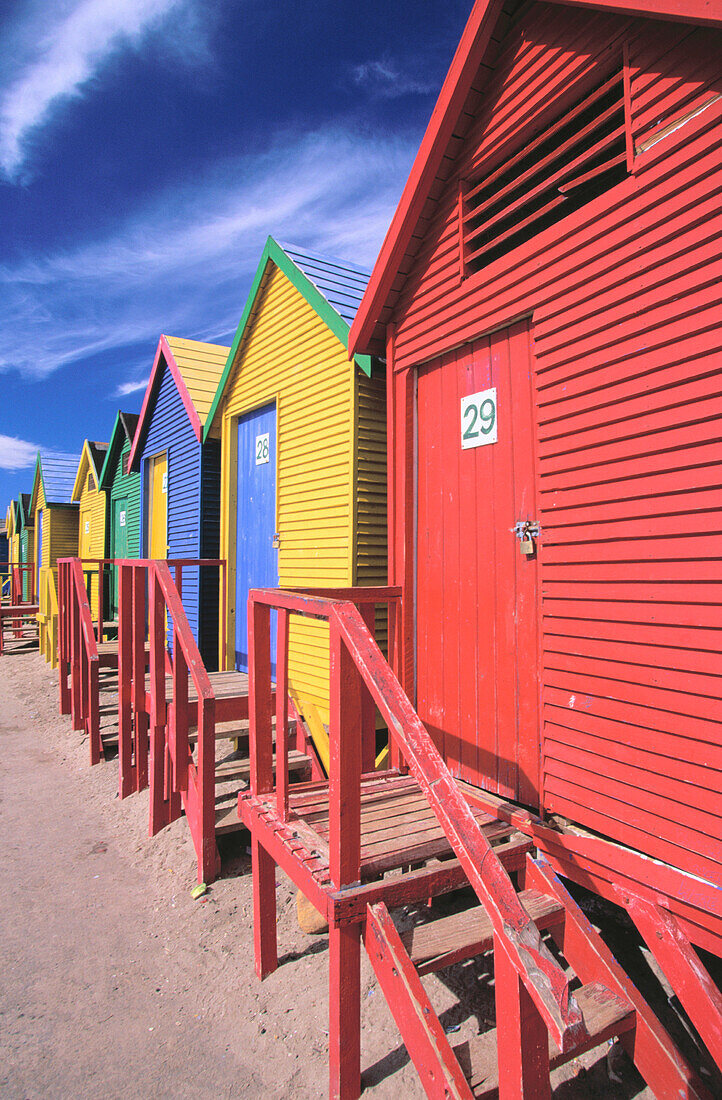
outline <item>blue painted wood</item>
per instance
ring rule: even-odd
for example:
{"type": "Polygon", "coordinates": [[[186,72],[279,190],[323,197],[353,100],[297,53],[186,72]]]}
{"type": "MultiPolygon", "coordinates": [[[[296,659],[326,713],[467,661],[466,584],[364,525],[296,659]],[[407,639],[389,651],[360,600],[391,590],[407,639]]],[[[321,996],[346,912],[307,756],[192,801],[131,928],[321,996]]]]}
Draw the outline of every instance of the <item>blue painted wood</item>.
{"type": "MultiPolygon", "coordinates": [[[[236,568],[236,624],[235,661],[237,670],[248,671],[247,601],[249,590],[254,587],[275,587],[278,583],[278,550],[273,547],[276,518],[276,407],[273,403],[238,419],[236,568]],[[264,440],[267,434],[267,452],[263,451],[264,440]],[[267,455],[269,461],[261,461],[267,455]]],[[[272,622],[272,662],[275,668],[275,626],[272,622]]]]}
{"type": "MultiPolygon", "coordinates": [[[[141,524],[143,556],[148,554],[149,509],[148,460],[153,456],[165,451],[168,457],[167,503],[168,515],[168,558],[197,558],[203,556],[217,556],[219,508],[210,508],[203,524],[203,537],[201,541],[201,511],[202,485],[220,484],[220,448],[216,441],[202,448],[195,435],[171,371],[165,365],[156,394],[141,455],[142,490],[141,495],[141,524]],[[208,554],[213,546],[216,553],[208,554]]],[[[182,588],[183,603],[190,626],[208,668],[217,667],[217,606],[202,615],[201,604],[217,603],[217,572],[214,571],[214,585],[209,581],[200,582],[198,567],[184,569],[182,588]]]]}

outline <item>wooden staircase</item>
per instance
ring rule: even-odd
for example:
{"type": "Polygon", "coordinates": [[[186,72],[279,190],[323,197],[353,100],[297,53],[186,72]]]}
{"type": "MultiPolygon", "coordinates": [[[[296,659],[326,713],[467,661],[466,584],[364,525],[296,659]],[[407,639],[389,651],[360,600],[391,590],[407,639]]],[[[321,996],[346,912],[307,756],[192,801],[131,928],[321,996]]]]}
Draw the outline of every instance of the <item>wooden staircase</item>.
{"type": "Polygon", "coordinates": [[[707,1097],[708,1091],[684,1062],[662,1026],[548,864],[528,857],[526,877],[534,886],[518,891],[518,900],[541,934],[549,937],[571,974],[570,993],[581,1013],[586,1034],[562,1051],[545,1029],[534,1029],[534,1012],[524,1011],[524,998],[517,1019],[507,990],[518,981],[507,954],[495,940],[493,924],[483,906],[475,902],[459,912],[420,923],[400,933],[383,901],[368,905],[363,939],[370,961],[428,1097],[485,1100],[496,1097],[550,1098],[550,1074],[556,1068],[586,1052],[619,1037],[660,1100],[666,1097],[707,1097]],[[453,1046],[431,1003],[420,977],[493,952],[498,1026],[453,1046]]]}

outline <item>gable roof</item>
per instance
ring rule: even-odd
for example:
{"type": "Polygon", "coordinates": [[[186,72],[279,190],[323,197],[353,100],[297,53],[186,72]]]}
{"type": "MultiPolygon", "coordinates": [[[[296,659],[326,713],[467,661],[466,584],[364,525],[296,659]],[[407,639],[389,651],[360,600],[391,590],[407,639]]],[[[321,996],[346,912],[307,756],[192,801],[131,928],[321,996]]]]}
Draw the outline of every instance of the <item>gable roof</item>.
{"type": "Polygon", "coordinates": [[[119,411],[117,415],[102,467],[99,480],[99,488],[108,489],[112,480],[114,470],[126,441],[132,442],[135,435],[140,415],[126,413],[119,411]]]}
{"type": "Polygon", "coordinates": [[[20,525],[21,529],[29,525],[32,518],[30,511],[31,493],[20,493],[18,498],[17,507],[20,525]]]}
{"type": "Polygon", "coordinates": [[[79,462],[80,456],[61,452],[48,452],[38,451],[30,507],[33,515],[37,505],[37,495],[40,484],[42,484],[45,497],[46,505],[71,505],[73,488],[79,462]]]}
{"type": "MultiPolygon", "coordinates": [[[[380,251],[365,294],[352,325],[349,340],[349,353],[366,352],[384,355],[385,325],[424,235],[416,232],[420,219],[428,217],[432,189],[451,142],[465,132],[461,115],[481,66],[486,60],[493,68],[493,53],[497,46],[494,35],[497,24],[504,13],[504,0],[476,0],[435,106],[405,187],[380,251]]],[[[549,0],[560,5],[610,11],[626,15],[674,20],[684,23],[717,25],[722,23],[722,0],[632,0],[631,4],[618,0],[549,0]]]]}
{"type": "Polygon", "coordinates": [[[230,349],[226,346],[161,335],[130,452],[129,468],[136,468],[143,442],[147,433],[155,404],[155,400],[165,365],[169,369],[184,405],[196,438],[201,442],[203,431],[230,349]]]}
{"type": "Polygon", "coordinates": [[[17,502],[14,498],[9,504],[6,511],[5,530],[9,537],[11,538],[17,528],[17,514],[18,506],[17,502]]]}
{"type": "MultiPolygon", "coordinates": [[[[264,247],[238,327],[205,426],[204,439],[208,438],[220,401],[235,364],[239,349],[256,316],[257,301],[269,263],[274,264],[286,277],[342,344],[347,349],[350,327],[368,284],[369,273],[345,260],[312,252],[291,244],[281,244],[269,235],[264,247]]],[[[371,375],[371,358],[365,355],[356,355],[355,362],[367,375],[371,375]]]]}
{"type": "Polygon", "coordinates": [[[99,489],[100,472],[107,452],[108,444],[90,441],[86,439],[84,442],[74,481],[72,492],[72,501],[79,501],[82,491],[87,471],[91,472],[95,482],[96,490],[99,489]]]}

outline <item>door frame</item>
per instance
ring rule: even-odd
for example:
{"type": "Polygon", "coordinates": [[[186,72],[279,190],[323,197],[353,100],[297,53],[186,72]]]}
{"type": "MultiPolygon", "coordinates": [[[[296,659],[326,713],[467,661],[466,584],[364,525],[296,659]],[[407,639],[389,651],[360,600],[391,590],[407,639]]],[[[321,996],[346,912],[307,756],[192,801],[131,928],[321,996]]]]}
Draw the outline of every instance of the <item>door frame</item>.
{"type": "MultiPolygon", "coordinates": [[[[412,680],[406,691],[413,704],[417,707],[418,663],[418,530],[419,508],[419,415],[418,407],[419,372],[431,363],[458,349],[485,339],[522,323],[527,323],[531,369],[533,435],[534,496],[535,512],[539,517],[539,432],[536,397],[537,389],[534,349],[534,313],[530,310],[502,324],[494,325],[480,333],[466,336],[462,342],[439,351],[422,361],[397,371],[394,365],[395,334],[392,325],[387,344],[387,360],[389,372],[389,410],[387,422],[398,424],[396,411],[406,407],[410,414],[389,466],[389,500],[394,499],[394,524],[396,528],[391,534],[397,545],[402,541],[404,562],[400,570],[398,562],[394,569],[394,581],[413,593],[411,614],[404,615],[402,650],[411,655],[412,680]],[[402,540],[398,539],[398,524],[402,524],[402,540]]],[[[535,610],[538,671],[536,698],[538,711],[537,768],[539,813],[543,813],[545,801],[543,758],[545,720],[543,703],[544,669],[542,575],[542,562],[537,555],[537,576],[535,610]]]]}
{"type": "Polygon", "coordinates": [[[275,391],[272,395],[256,399],[247,405],[236,406],[227,419],[229,435],[227,478],[228,491],[222,522],[226,523],[227,574],[226,663],[230,660],[230,667],[235,669],[237,566],[238,469],[238,430],[240,420],[274,404],[276,415],[275,421],[276,433],[274,518],[275,532],[279,531],[279,510],[278,477],[281,446],[279,428],[282,399],[279,391],[275,391]],[[231,515],[232,504],[235,500],[235,512],[231,515]]]}

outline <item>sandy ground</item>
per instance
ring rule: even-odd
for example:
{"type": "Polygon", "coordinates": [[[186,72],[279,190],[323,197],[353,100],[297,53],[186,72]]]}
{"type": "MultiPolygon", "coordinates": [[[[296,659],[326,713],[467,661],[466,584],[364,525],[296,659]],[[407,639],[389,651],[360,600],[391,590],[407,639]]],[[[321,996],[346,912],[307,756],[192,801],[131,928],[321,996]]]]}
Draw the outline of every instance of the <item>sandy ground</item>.
{"type": "MultiPolygon", "coordinates": [[[[2,976],[0,983],[0,1096],[9,1100],[126,1096],[162,1098],[282,1097],[313,1098],[327,1096],[327,939],[305,936],[297,926],[293,886],[278,874],[280,969],[261,985],[253,970],[250,878],[245,835],[224,844],[224,873],[203,901],[192,901],[196,860],[186,823],[181,819],[154,839],[147,838],[148,792],[121,802],[117,797],[117,761],[110,760],[90,769],[87,741],[57,714],[57,678],[36,652],[0,658],[0,823],[3,857],[0,909],[2,976]]],[[[365,956],[362,963],[362,1063],[365,1094],[379,1100],[421,1097],[419,1082],[365,956]]],[[[474,1034],[493,1011],[493,986],[487,961],[482,960],[424,980],[453,1043],[474,1034]]],[[[610,1080],[605,1049],[565,1068],[555,1095],[564,1099],[652,1097],[622,1053],[614,1064],[622,1082],[610,1080]]]]}

